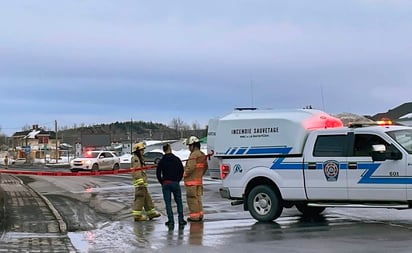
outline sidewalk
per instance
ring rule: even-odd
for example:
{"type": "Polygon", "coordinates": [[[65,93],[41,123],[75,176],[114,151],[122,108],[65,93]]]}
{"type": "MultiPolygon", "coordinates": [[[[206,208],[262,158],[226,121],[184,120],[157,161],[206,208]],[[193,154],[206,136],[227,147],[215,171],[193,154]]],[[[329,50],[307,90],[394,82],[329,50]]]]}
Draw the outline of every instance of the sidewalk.
{"type": "Polygon", "coordinates": [[[76,252],[76,251],[67,235],[67,230],[66,225],[59,213],[47,199],[26,185],[17,177],[2,173],[0,177],[0,253],[5,252],[76,252]]]}

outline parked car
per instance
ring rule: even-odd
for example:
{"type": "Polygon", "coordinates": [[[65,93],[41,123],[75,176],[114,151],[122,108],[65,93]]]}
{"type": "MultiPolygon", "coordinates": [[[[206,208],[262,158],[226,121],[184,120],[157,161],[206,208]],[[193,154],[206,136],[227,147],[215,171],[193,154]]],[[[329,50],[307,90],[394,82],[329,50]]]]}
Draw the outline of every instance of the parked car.
{"type": "Polygon", "coordinates": [[[145,162],[151,164],[158,164],[158,163],[163,156],[163,153],[161,152],[154,151],[150,151],[145,153],[144,153],[143,157],[145,162]]]}
{"type": "MultiPolygon", "coordinates": [[[[8,157],[8,164],[11,165],[15,164],[15,160],[10,157],[8,157]]],[[[1,157],[0,160],[0,165],[5,165],[4,158],[6,157],[1,157]]],[[[25,158],[23,158],[24,160],[25,162],[25,158]]]]}
{"type": "Polygon", "coordinates": [[[131,162],[132,155],[130,154],[125,154],[121,156],[120,157],[120,161],[121,165],[122,163],[126,164],[130,164],[131,162]]]}
{"type": "Polygon", "coordinates": [[[120,168],[120,158],[114,153],[110,151],[87,151],[82,157],[76,158],[70,161],[70,169],[72,172],[83,171],[88,171],[109,170],[116,170],[120,168]]]}
{"type": "Polygon", "coordinates": [[[10,160],[9,163],[10,164],[14,164],[12,165],[16,164],[14,165],[19,165],[27,163],[27,162],[26,158],[17,158],[17,159],[13,161],[10,163],[10,160]]]}

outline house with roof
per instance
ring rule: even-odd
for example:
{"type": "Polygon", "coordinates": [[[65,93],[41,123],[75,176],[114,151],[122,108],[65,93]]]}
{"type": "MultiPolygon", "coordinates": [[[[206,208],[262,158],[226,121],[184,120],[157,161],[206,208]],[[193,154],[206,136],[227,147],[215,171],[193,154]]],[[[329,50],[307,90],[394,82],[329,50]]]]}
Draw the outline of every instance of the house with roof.
{"type": "Polygon", "coordinates": [[[46,159],[47,156],[51,159],[55,159],[59,157],[60,149],[60,141],[57,139],[56,141],[56,133],[53,131],[47,131],[38,127],[38,125],[33,125],[32,129],[18,132],[14,133],[11,138],[14,152],[14,159],[25,158],[30,161],[41,159],[47,160],[46,159]]]}

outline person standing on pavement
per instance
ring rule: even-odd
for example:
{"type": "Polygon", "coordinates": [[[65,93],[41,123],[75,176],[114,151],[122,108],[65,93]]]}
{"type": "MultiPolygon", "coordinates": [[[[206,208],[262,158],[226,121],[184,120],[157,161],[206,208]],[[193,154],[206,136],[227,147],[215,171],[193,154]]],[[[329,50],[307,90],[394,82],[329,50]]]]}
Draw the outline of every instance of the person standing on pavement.
{"type": "Polygon", "coordinates": [[[200,149],[201,144],[199,139],[195,136],[192,136],[186,141],[190,151],[191,152],[184,168],[184,183],[186,190],[186,194],[189,211],[189,218],[186,220],[193,222],[202,221],[204,216],[203,209],[202,199],[203,191],[203,177],[207,169],[207,165],[206,156],[200,149]]]}
{"type": "Polygon", "coordinates": [[[6,169],[8,169],[9,162],[8,155],[6,155],[4,159],[5,170],[6,169]]]}
{"type": "MultiPolygon", "coordinates": [[[[146,221],[148,217],[150,220],[154,218],[160,217],[160,213],[156,211],[150,194],[149,193],[147,187],[148,186],[147,179],[146,171],[142,170],[137,170],[132,173],[133,181],[135,188],[135,193],[132,213],[135,221],[146,221]],[[146,212],[147,216],[143,213],[143,207],[146,212]]],[[[131,167],[134,169],[140,169],[145,165],[143,157],[145,146],[143,142],[139,142],[134,145],[132,151],[133,155],[131,161],[131,167]]]]}
{"type": "Polygon", "coordinates": [[[183,211],[183,207],[181,190],[180,186],[180,182],[183,178],[184,168],[181,160],[176,156],[172,152],[171,146],[168,143],[163,145],[164,154],[157,166],[156,173],[157,178],[162,187],[163,196],[165,203],[168,220],[164,225],[170,226],[174,226],[174,219],[171,201],[171,197],[172,193],[177,206],[178,218],[179,226],[183,226],[188,223],[184,220],[183,211]]]}

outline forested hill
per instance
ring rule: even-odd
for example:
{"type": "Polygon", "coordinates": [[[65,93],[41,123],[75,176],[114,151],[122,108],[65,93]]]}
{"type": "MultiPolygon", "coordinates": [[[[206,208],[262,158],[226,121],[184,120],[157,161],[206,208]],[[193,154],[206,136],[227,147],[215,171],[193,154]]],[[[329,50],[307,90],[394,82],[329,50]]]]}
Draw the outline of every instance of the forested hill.
{"type": "Polygon", "coordinates": [[[398,118],[412,112],[412,102],[408,102],[391,109],[384,113],[379,113],[373,116],[372,118],[375,120],[380,120],[383,118],[388,118],[393,120],[400,119],[398,118]]]}
{"type": "Polygon", "coordinates": [[[110,134],[112,142],[131,141],[129,140],[137,141],[145,139],[161,140],[185,138],[191,135],[195,135],[201,137],[206,136],[207,132],[206,129],[201,129],[195,125],[191,127],[179,121],[171,126],[167,126],[163,124],[150,122],[137,121],[130,122],[118,122],[107,124],[101,124],[89,126],[83,126],[71,128],[64,128],[59,130],[58,133],[59,138],[63,142],[72,144],[81,141],[81,135],[100,134],[110,134]]]}

